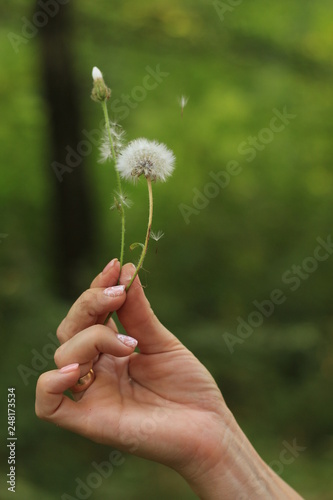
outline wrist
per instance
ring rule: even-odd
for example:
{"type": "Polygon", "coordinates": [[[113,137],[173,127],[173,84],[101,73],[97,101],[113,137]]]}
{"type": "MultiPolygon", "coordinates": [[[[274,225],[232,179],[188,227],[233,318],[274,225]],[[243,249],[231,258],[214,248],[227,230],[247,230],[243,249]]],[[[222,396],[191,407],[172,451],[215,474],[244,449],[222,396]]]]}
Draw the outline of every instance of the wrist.
{"type": "Polygon", "coordinates": [[[216,428],[214,432],[214,439],[211,443],[207,442],[202,445],[203,453],[198,453],[198,456],[182,474],[194,492],[203,500],[243,500],[247,499],[264,500],[269,498],[278,500],[282,498],[293,500],[298,500],[302,498],[278,476],[270,468],[259,456],[238,425],[230,412],[227,426],[225,417],[216,428]]]}

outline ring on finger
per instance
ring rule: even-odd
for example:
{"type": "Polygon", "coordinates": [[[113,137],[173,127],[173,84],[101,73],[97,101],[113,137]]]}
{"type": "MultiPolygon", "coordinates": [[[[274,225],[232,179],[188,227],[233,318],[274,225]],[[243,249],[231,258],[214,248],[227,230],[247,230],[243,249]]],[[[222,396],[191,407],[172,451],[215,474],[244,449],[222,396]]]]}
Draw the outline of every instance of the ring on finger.
{"type": "Polygon", "coordinates": [[[82,392],[86,390],[91,386],[95,379],[95,374],[93,369],[90,369],[88,373],[85,375],[79,378],[76,384],[69,389],[74,393],[78,393],[82,392]]]}

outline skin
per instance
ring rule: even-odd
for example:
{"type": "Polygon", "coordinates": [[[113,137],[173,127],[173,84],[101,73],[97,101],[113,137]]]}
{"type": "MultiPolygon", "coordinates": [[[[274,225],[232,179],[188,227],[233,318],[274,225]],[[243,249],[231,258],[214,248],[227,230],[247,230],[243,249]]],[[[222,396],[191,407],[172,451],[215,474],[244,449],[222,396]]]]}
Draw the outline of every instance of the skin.
{"type": "MultiPolygon", "coordinates": [[[[262,461],[237,424],[213,378],[193,354],[170,332],[161,324],[153,312],[137,277],[129,291],[114,297],[108,297],[103,292],[105,288],[117,285],[120,271],[119,261],[115,261],[94,279],[91,285],[74,304],[60,325],[57,334],[61,345],[54,355],[58,369],[41,374],[36,391],[36,413],[38,417],[95,441],[169,466],[182,475],[199,498],[211,500],[232,499],[298,499],[302,498],[279,477],[262,461]],[[86,374],[92,365],[96,376],[95,381],[87,390],[71,399],[62,394],[77,382],[78,378],[86,374]],[[127,346],[118,339],[116,325],[112,319],[103,324],[110,311],[115,311],[127,334],[138,341],[139,352],[134,352],[135,346],[127,346]],[[76,363],[80,365],[70,366],[65,373],[58,370],[76,363]]],[[[126,285],[134,274],[134,265],[126,264],[121,270],[120,283],[126,285]]]]}

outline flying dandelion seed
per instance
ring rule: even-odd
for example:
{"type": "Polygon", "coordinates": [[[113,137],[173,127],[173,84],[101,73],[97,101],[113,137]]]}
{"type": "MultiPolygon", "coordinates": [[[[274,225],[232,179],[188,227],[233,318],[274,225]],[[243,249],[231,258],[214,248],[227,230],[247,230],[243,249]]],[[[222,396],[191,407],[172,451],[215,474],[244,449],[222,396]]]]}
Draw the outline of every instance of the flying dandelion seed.
{"type": "Polygon", "coordinates": [[[164,237],[164,233],[160,230],[155,233],[156,232],[151,231],[150,237],[157,242],[162,238],[164,237]]]}
{"type": "MultiPolygon", "coordinates": [[[[157,242],[162,238],[163,238],[164,234],[161,230],[158,230],[156,233],[152,231],[151,230],[150,238],[157,242]]],[[[155,254],[157,254],[158,250],[158,245],[156,245],[155,254]]]]}
{"type": "Polygon", "coordinates": [[[183,113],[184,109],[188,102],[189,98],[185,96],[181,96],[178,100],[179,104],[181,108],[181,116],[183,119],[183,113]]]}

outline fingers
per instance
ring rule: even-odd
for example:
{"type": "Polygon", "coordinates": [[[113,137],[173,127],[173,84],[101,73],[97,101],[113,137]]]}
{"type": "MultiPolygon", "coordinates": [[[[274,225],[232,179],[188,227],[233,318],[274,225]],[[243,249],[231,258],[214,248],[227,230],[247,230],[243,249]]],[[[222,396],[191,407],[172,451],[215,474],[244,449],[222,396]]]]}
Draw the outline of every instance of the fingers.
{"type": "Polygon", "coordinates": [[[61,370],[55,370],[42,374],[38,380],[36,390],[36,394],[35,411],[37,416],[42,419],[56,424],[73,432],[89,436],[90,429],[88,424],[91,409],[90,405],[86,408],[64,395],[63,392],[71,387],[77,382],[79,373],[79,365],[76,363],[65,367],[61,370]]]}
{"type": "MultiPolygon", "coordinates": [[[[109,354],[118,357],[130,356],[137,344],[136,340],[123,335],[118,335],[105,326],[97,325],[79,333],[57,349],[55,356],[55,362],[60,369],[47,372],[41,375],[37,383],[35,408],[37,416],[43,419],[54,422],[68,429],[82,433],[84,429],[84,415],[78,412],[77,403],[66,397],[63,392],[75,385],[81,375],[79,366],[86,363],[101,353],[109,354]]],[[[99,372],[97,363],[95,370],[96,379],[88,390],[98,383],[99,372]]]]}
{"type": "MultiPolygon", "coordinates": [[[[126,297],[125,287],[121,285],[116,285],[105,288],[91,288],[85,291],[73,305],[67,315],[58,328],[57,335],[60,343],[64,343],[82,330],[98,323],[103,323],[109,312],[118,310],[124,302],[126,297]]],[[[115,325],[112,322],[108,324],[115,325]]],[[[101,281],[105,278],[101,278],[101,281]]]]}
{"type": "MultiPolygon", "coordinates": [[[[165,328],[159,321],[155,315],[145,295],[138,276],[137,276],[126,295],[126,302],[116,311],[120,321],[124,327],[127,334],[138,340],[140,352],[145,353],[154,353],[168,351],[183,348],[183,346],[174,335],[165,328]]],[[[134,273],[135,269],[132,264],[126,264],[122,269],[120,279],[121,284],[127,285],[134,273]]]]}
{"type": "MultiPolygon", "coordinates": [[[[134,272],[134,267],[131,263],[124,266],[119,280],[120,265],[117,259],[113,259],[93,281],[89,290],[85,291],[72,307],[67,315],[58,328],[57,334],[61,344],[66,342],[80,332],[94,325],[103,323],[109,312],[118,311],[119,318],[126,330],[127,334],[137,339],[142,353],[149,353],[162,352],[182,348],[182,344],[161,324],[154,314],[144,293],[138,277],[134,281],[127,295],[124,289],[134,272]]],[[[109,327],[114,328],[115,324],[112,320],[108,323],[109,327]]]]}
{"type": "Polygon", "coordinates": [[[107,327],[102,325],[96,325],[80,332],[57,349],[54,356],[55,364],[60,368],[69,365],[74,361],[82,365],[92,360],[101,353],[110,354],[117,357],[122,357],[130,355],[137,345],[137,341],[133,338],[122,335],[118,335],[107,327]]]}
{"type": "Polygon", "coordinates": [[[47,420],[53,420],[57,423],[62,421],[64,417],[71,419],[75,410],[76,403],[63,395],[63,392],[68,389],[77,382],[80,372],[78,363],[76,363],[63,368],[63,370],[55,370],[42,374],[38,380],[36,390],[36,397],[35,410],[38,417],[47,420]]]}

